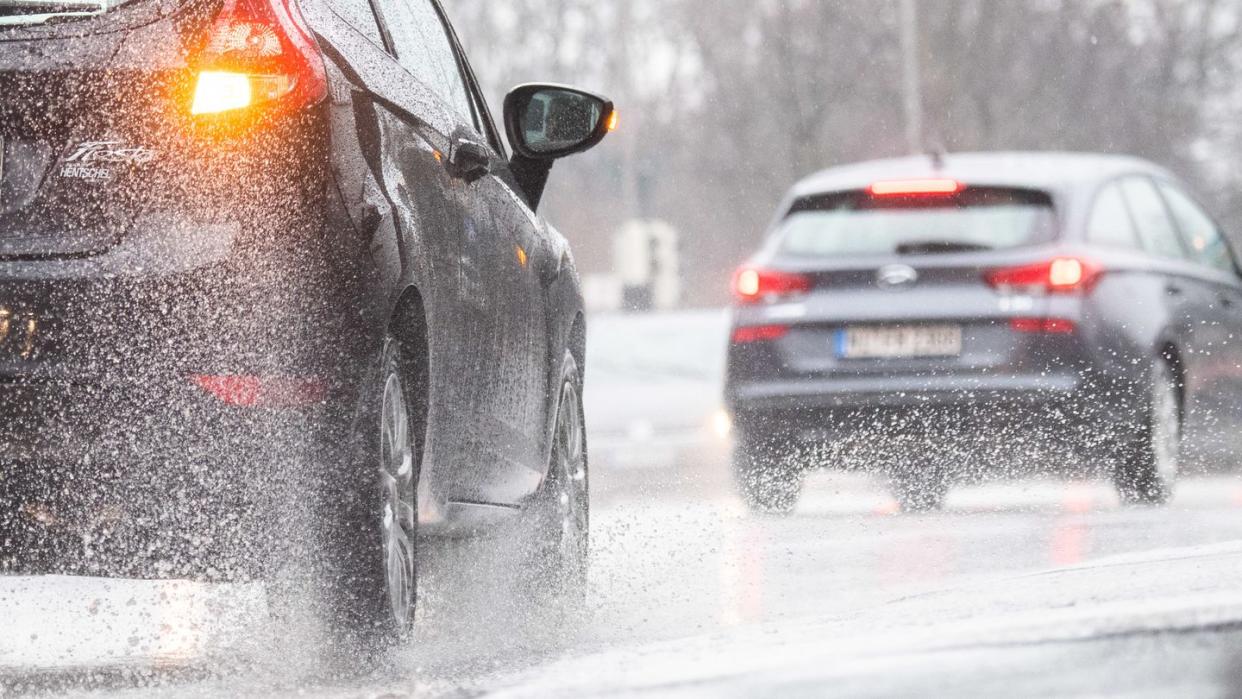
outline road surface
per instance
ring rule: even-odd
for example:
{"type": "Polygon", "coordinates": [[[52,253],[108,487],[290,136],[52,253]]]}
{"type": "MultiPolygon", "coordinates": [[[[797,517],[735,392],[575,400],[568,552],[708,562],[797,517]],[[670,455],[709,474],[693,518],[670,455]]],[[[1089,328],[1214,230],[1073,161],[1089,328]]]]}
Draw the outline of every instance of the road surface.
{"type": "Polygon", "coordinates": [[[54,689],[93,693],[263,696],[302,689],[312,696],[578,696],[644,689],[685,695],[766,694],[773,688],[819,696],[826,687],[853,695],[920,694],[929,688],[966,693],[1058,694],[1070,689],[1161,694],[1242,692],[1242,482],[1224,476],[1187,481],[1173,507],[1157,510],[1121,508],[1103,484],[1036,482],[959,489],[943,514],[897,516],[882,484],[856,476],[817,476],[796,515],[785,519],[746,515],[717,477],[662,479],[640,470],[644,484],[625,477],[600,488],[589,609],[578,625],[505,597],[504,565],[455,560],[431,562],[416,646],[393,656],[378,676],[325,677],[314,629],[273,628],[266,618],[261,588],[75,579],[0,578],[0,667],[10,692],[54,689]]]}
{"type": "MultiPolygon", "coordinates": [[[[785,518],[748,515],[731,491],[718,433],[684,428],[711,418],[716,399],[696,394],[683,403],[693,416],[665,434],[658,419],[642,430],[611,429],[601,439],[629,458],[599,461],[594,471],[593,556],[587,607],[574,617],[513,595],[503,542],[481,541],[424,549],[421,605],[414,645],[386,656],[380,670],[361,675],[331,661],[315,624],[279,625],[269,621],[262,586],[51,578],[0,578],[0,696],[35,693],[99,696],[515,697],[648,695],[669,696],[884,696],[1125,694],[1139,696],[1242,696],[1242,479],[1226,474],[1184,480],[1171,507],[1121,508],[1107,483],[1035,480],[957,488],[943,513],[900,515],[882,480],[855,474],[816,474],[795,514],[785,518]]],[[[642,387],[633,387],[624,410],[641,412],[642,387]]],[[[711,373],[675,379],[711,390],[711,373]]],[[[613,425],[634,420],[621,410],[613,425]]]]}

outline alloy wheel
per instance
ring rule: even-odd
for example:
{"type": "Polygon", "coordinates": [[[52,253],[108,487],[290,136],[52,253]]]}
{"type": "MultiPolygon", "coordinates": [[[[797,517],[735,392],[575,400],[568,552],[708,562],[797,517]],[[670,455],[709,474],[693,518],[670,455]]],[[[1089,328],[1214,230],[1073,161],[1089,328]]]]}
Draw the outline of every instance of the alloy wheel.
{"type": "Polygon", "coordinates": [[[1156,487],[1171,491],[1179,475],[1179,467],[1182,430],[1177,394],[1173,379],[1166,368],[1159,371],[1153,387],[1150,434],[1158,483],[1156,487]]]}
{"type": "Polygon", "coordinates": [[[574,565],[583,565],[589,545],[589,515],[586,448],[582,406],[578,389],[572,381],[565,381],[562,388],[557,421],[554,460],[556,492],[556,511],[560,526],[559,544],[564,561],[572,561],[574,565]]]}
{"type": "Polygon", "coordinates": [[[385,382],[381,416],[380,511],[385,580],[393,622],[402,633],[411,625],[415,594],[415,539],[416,517],[414,477],[415,473],[415,452],[408,407],[398,374],[394,370],[385,382]]]}

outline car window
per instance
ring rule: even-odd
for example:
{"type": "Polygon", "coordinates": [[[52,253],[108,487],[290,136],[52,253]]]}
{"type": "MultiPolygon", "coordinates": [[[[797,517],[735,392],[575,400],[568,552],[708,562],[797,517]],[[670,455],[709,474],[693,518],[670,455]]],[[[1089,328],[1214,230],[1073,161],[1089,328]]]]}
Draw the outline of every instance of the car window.
{"type": "Polygon", "coordinates": [[[463,55],[462,62],[465,72],[470,76],[467,80],[467,86],[473,103],[477,126],[497,154],[507,160],[507,152],[493,120],[491,111],[485,98],[471,69],[468,56],[463,55]]]}
{"type": "Polygon", "coordinates": [[[130,4],[134,0],[60,0],[56,1],[34,0],[0,0],[0,29],[55,23],[61,24],[100,16],[123,5],[130,4]]]}
{"type": "Polygon", "coordinates": [[[442,20],[430,0],[379,0],[397,55],[398,62],[442,98],[468,123],[475,123],[470,99],[442,20]]]}
{"type": "Polygon", "coordinates": [[[356,29],[377,45],[383,46],[382,36],[374,10],[370,0],[335,0],[328,5],[356,29]]]}
{"type": "Polygon", "coordinates": [[[1195,260],[1208,266],[1227,272],[1235,272],[1236,268],[1226,240],[1213,220],[1187,195],[1175,186],[1161,182],[1161,191],[1167,202],[1186,246],[1195,260]]]}
{"type": "Polygon", "coordinates": [[[971,188],[951,198],[931,198],[914,202],[898,199],[889,201],[877,200],[860,191],[810,197],[797,201],[779,228],[780,251],[783,255],[817,257],[917,254],[925,252],[1011,249],[1048,241],[1054,236],[1056,219],[1051,200],[1046,194],[1021,190],[971,188]]]}
{"type": "Polygon", "coordinates": [[[1097,197],[1088,222],[1087,235],[1090,242],[1108,246],[1132,248],[1138,247],[1139,243],[1132,218],[1118,184],[1112,184],[1105,187],[1097,197]]]}
{"type": "Polygon", "coordinates": [[[1132,177],[1123,181],[1122,186],[1126,200],[1133,215],[1144,248],[1155,255],[1172,258],[1187,258],[1187,251],[1181,243],[1177,230],[1161,197],[1155,186],[1149,179],[1141,177],[1132,177]]]}

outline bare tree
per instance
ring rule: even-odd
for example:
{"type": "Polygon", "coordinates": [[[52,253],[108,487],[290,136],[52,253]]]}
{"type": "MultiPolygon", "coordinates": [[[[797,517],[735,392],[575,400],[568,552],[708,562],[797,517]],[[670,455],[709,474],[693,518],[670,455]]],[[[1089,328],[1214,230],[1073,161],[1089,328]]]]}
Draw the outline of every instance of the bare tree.
{"type": "MultiPolygon", "coordinates": [[[[600,271],[608,268],[608,234],[629,217],[656,215],[682,229],[691,301],[722,302],[729,272],[756,244],[780,195],[794,180],[825,166],[906,152],[899,0],[447,0],[494,101],[509,84],[532,79],[560,79],[609,92],[621,107],[623,127],[604,149],[559,166],[548,196],[549,211],[578,247],[583,268],[600,271]]],[[[1132,153],[1152,158],[1208,189],[1222,214],[1242,213],[1241,177],[1230,164],[1242,151],[1242,127],[1234,126],[1233,109],[1242,108],[1239,32],[1242,0],[918,0],[919,81],[927,136],[952,150],[1063,149],[1132,153]]]]}

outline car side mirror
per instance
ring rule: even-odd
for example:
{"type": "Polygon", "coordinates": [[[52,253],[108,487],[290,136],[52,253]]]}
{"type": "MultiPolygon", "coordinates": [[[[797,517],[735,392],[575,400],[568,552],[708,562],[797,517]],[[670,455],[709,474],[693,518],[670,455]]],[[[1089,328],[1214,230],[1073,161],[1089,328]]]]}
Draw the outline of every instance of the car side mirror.
{"type": "Polygon", "coordinates": [[[530,207],[537,210],[554,161],[589,149],[600,143],[617,126],[618,116],[612,102],[604,97],[572,87],[550,84],[526,84],[513,89],[506,97],[504,105],[504,119],[507,135],[515,154],[510,163],[511,170],[530,207]]]}
{"type": "Polygon", "coordinates": [[[515,152],[521,156],[536,160],[554,160],[585,151],[597,145],[616,125],[616,113],[611,100],[573,87],[548,84],[527,84],[515,88],[507,95],[504,105],[504,118],[509,141],[515,152]]]}

